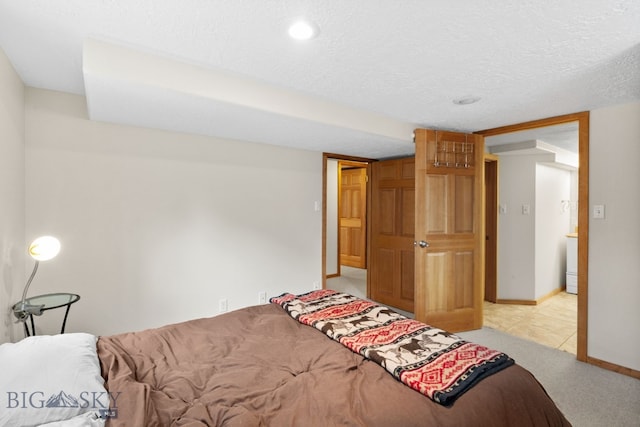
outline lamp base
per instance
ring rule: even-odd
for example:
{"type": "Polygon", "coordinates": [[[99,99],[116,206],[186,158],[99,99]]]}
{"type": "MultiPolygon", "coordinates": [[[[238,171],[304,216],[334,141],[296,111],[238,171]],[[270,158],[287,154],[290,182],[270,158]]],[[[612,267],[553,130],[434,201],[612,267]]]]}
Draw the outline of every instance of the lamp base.
{"type": "Polygon", "coordinates": [[[42,315],[44,305],[35,305],[24,303],[19,303],[14,306],[13,309],[14,316],[18,319],[17,322],[25,322],[31,315],[35,315],[39,316],[42,315]]]}

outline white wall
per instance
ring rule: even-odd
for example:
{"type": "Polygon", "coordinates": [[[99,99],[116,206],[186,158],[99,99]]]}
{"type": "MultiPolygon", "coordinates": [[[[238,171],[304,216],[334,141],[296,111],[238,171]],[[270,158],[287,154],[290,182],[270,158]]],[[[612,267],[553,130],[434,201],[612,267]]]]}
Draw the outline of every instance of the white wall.
{"type": "Polygon", "coordinates": [[[640,102],[593,110],[590,115],[590,213],[595,204],[605,204],[605,220],[589,219],[589,267],[588,355],[592,357],[640,371],[640,220],[638,214],[640,206],[640,102]]]}
{"type": "Polygon", "coordinates": [[[0,51],[0,254],[1,258],[0,263],[0,343],[17,340],[22,334],[15,325],[11,307],[21,296],[25,280],[25,264],[27,256],[25,238],[24,207],[25,203],[24,114],[24,86],[1,48],[0,51]]]}
{"type": "Polygon", "coordinates": [[[570,232],[577,232],[576,228],[578,225],[578,211],[579,203],[578,180],[578,170],[570,171],[570,198],[571,202],[570,207],[570,232]]]}
{"type": "MultiPolygon", "coordinates": [[[[218,313],[219,299],[228,299],[229,310],[258,303],[258,293],[265,290],[269,297],[285,292],[299,293],[312,289],[313,282],[321,280],[321,212],[314,211],[314,202],[322,200],[322,154],[318,153],[87,121],[84,97],[28,88],[26,94],[26,233],[29,238],[46,232],[60,237],[63,247],[58,258],[42,265],[30,294],[60,291],[76,292],[83,298],[72,307],[67,330],[106,334],[141,329],[218,313]]],[[[55,331],[58,321],[52,314],[37,321],[44,332],[55,331]]]]}
{"type": "Polygon", "coordinates": [[[506,208],[506,213],[500,211],[498,221],[498,299],[531,300],[535,299],[535,247],[534,243],[535,235],[535,217],[533,213],[535,206],[535,161],[534,156],[523,156],[501,155],[499,162],[499,205],[506,208]],[[521,207],[525,204],[531,205],[532,214],[523,216],[521,207]]]}
{"type": "Polygon", "coordinates": [[[335,159],[327,159],[327,165],[326,180],[327,180],[326,191],[326,275],[338,274],[338,197],[339,193],[338,188],[338,171],[339,161],[335,159]]]}
{"type": "Polygon", "coordinates": [[[535,300],[539,299],[564,286],[566,279],[566,234],[570,232],[570,203],[571,175],[570,171],[556,167],[537,163],[536,168],[535,231],[535,300]],[[567,201],[566,207],[561,203],[567,201]]]}
{"type": "Polygon", "coordinates": [[[571,190],[570,172],[544,164],[555,160],[554,154],[512,154],[500,155],[499,166],[499,205],[506,208],[506,213],[500,211],[498,221],[498,277],[497,298],[503,300],[520,300],[529,301],[536,300],[564,285],[564,237],[570,230],[570,211],[560,214],[560,201],[571,197],[571,190]],[[523,212],[524,205],[529,205],[529,215],[523,212]],[[553,181],[556,179],[561,180],[562,184],[553,181]]]}

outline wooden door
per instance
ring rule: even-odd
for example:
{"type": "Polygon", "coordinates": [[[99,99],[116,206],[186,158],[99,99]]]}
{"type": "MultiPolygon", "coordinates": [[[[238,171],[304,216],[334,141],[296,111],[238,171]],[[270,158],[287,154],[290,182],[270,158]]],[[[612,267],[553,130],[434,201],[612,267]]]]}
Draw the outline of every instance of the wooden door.
{"type": "Polygon", "coordinates": [[[415,246],[415,315],[416,319],[452,332],[475,329],[482,327],[482,312],[484,281],[484,228],[483,217],[484,201],[482,197],[484,165],[483,161],[484,141],[482,136],[450,132],[416,129],[416,240],[426,247],[415,246]]]}
{"type": "Polygon", "coordinates": [[[485,286],[484,299],[487,301],[497,303],[497,255],[498,221],[498,156],[485,155],[484,163],[485,167],[484,175],[485,179],[484,191],[485,209],[485,286]]]}
{"type": "Polygon", "coordinates": [[[415,157],[376,162],[372,164],[371,177],[371,200],[369,265],[367,293],[369,298],[378,302],[410,312],[414,311],[414,275],[415,195],[415,157]]]}
{"type": "Polygon", "coordinates": [[[358,268],[366,268],[366,168],[361,166],[352,166],[348,163],[340,162],[340,179],[339,220],[340,264],[358,268]]]}

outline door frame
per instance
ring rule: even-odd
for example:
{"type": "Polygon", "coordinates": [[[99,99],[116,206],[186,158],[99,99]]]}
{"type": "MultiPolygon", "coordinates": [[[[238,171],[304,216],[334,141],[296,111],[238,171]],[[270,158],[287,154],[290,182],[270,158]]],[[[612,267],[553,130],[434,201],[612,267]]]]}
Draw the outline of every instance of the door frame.
{"type": "MultiPolygon", "coordinates": [[[[371,163],[378,160],[332,153],[323,153],[322,178],[322,259],[321,263],[322,281],[322,289],[326,289],[327,274],[326,270],[327,260],[327,178],[327,161],[330,159],[340,161],[351,161],[366,164],[367,176],[370,176],[371,163]]],[[[368,179],[366,185],[367,199],[366,214],[368,217],[370,210],[370,183],[368,179]]],[[[337,258],[337,268],[338,276],[340,273],[340,255],[338,249],[337,258]]],[[[367,234],[367,246],[370,237],[367,234]]],[[[339,232],[338,234],[338,248],[339,246],[339,232]]],[[[368,251],[368,247],[365,249],[368,251]]]]}
{"type": "Polygon", "coordinates": [[[474,132],[485,137],[573,122],[578,122],[579,161],[578,178],[578,274],[577,321],[577,359],[584,362],[588,362],[587,348],[588,338],[588,273],[589,189],[589,111],[581,112],[495,128],[474,132]]]}
{"type": "Polygon", "coordinates": [[[497,223],[498,216],[499,176],[499,156],[484,152],[484,176],[485,180],[483,188],[484,193],[483,197],[485,201],[485,229],[486,241],[491,242],[489,246],[485,242],[485,273],[484,300],[496,303],[497,299],[498,282],[497,277],[498,230],[497,223]],[[491,171],[490,180],[487,179],[487,170],[491,171]]]}

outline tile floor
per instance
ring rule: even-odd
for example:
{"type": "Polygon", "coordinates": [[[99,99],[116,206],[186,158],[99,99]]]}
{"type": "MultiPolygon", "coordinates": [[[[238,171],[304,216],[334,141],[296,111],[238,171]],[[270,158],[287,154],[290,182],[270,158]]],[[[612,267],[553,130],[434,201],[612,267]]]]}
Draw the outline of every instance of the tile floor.
{"type": "Polygon", "coordinates": [[[496,304],[484,301],[484,325],[507,333],[574,354],[577,350],[577,295],[562,292],[537,305],[524,305],[496,304]]]}
{"type": "MultiPolygon", "coordinates": [[[[577,296],[562,292],[536,306],[528,305],[495,304],[484,301],[484,325],[497,330],[571,353],[576,355],[577,343],[577,296]]],[[[366,298],[366,270],[341,266],[341,276],[326,280],[328,288],[352,294],[362,298],[366,298]]],[[[402,312],[409,317],[413,316],[409,313],[402,312]]]]}

